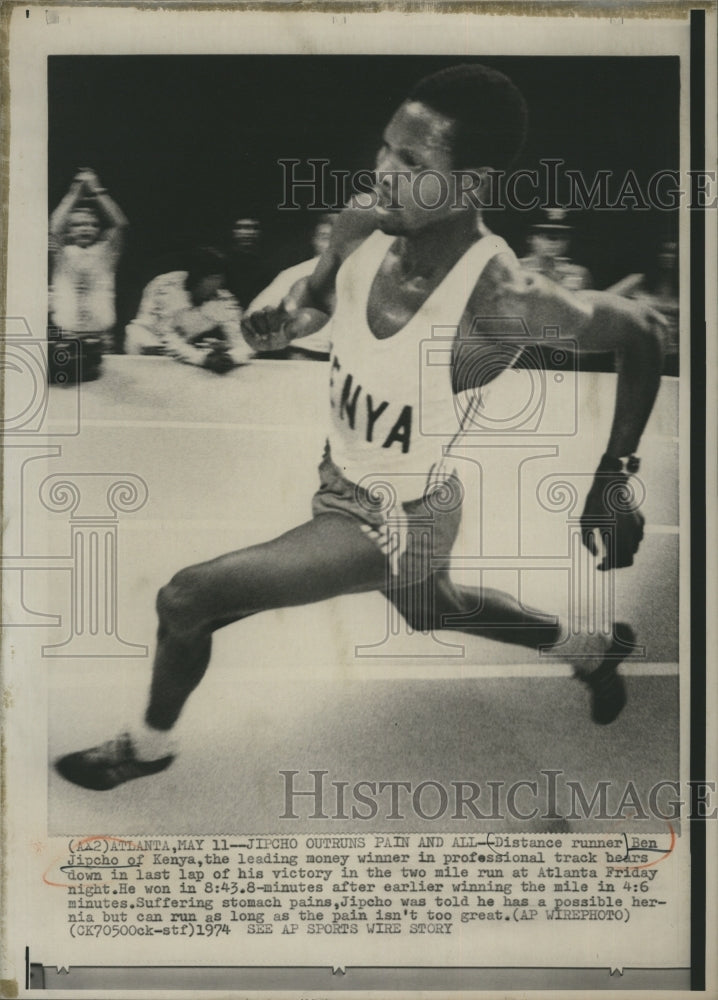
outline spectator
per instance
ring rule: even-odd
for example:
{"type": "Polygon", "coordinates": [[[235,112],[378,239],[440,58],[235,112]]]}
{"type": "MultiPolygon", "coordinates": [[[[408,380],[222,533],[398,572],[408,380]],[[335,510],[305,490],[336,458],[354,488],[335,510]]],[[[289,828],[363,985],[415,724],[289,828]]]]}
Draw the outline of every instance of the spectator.
{"type": "Polygon", "coordinates": [[[541,273],[558,284],[572,291],[577,291],[593,287],[590,271],[571,260],[569,253],[572,231],[572,227],[565,222],[566,214],[564,210],[547,210],[547,221],[534,226],[529,238],[530,254],[521,260],[522,267],[541,273]]]}
{"type": "Polygon", "coordinates": [[[194,252],[188,270],[171,272],[157,276],[145,288],[137,316],[126,328],[125,352],[129,354],[167,355],[185,363],[196,365],[221,373],[247,360],[251,352],[244,342],[240,327],[242,311],[234,297],[223,286],[225,279],[225,261],[222,255],[212,248],[200,248],[194,252]]]}
{"type": "Polygon", "coordinates": [[[52,272],[50,294],[50,316],[53,324],[69,337],[90,341],[98,339],[105,351],[115,351],[114,328],[116,322],[115,303],[115,276],[122,249],[124,231],[128,224],[124,214],[102,186],[95,172],[90,169],[82,169],[76,175],[69,190],[50,218],[50,247],[52,258],[52,272]]]}
{"type": "MultiPolygon", "coordinates": [[[[322,216],[316,225],[312,234],[311,243],[315,256],[279,273],[267,288],[258,295],[246,310],[250,314],[266,308],[278,308],[285,297],[296,282],[312,273],[320,256],[328,246],[334,223],[338,216],[334,214],[327,214],[322,216]]],[[[288,350],[287,357],[298,358],[328,359],[330,349],[328,325],[307,337],[297,340],[288,350]]]]}
{"type": "Polygon", "coordinates": [[[233,225],[230,244],[227,253],[227,288],[243,308],[257,296],[259,292],[269,284],[274,273],[259,255],[258,248],[261,236],[260,222],[254,218],[246,217],[237,219],[233,225]]]}
{"type": "Polygon", "coordinates": [[[629,274],[611,287],[607,291],[650,304],[667,320],[663,333],[664,339],[665,374],[678,374],[679,334],[678,257],[678,245],[672,240],[664,240],[660,245],[655,265],[645,273],[629,274]]]}

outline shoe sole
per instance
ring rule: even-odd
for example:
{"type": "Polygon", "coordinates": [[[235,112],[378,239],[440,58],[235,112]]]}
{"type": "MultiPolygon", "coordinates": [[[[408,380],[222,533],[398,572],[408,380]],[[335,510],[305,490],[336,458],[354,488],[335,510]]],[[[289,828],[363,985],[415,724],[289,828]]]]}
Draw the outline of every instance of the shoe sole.
{"type": "Polygon", "coordinates": [[[110,790],[125,782],[138,778],[153,775],[167,768],[174,759],[173,755],[153,761],[143,761],[134,759],[113,764],[88,764],[84,759],[84,752],[76,752],[58,759],[55,763],[55,768],[62,777],[74,784],[95,791],[103,791],[110,790]]]}

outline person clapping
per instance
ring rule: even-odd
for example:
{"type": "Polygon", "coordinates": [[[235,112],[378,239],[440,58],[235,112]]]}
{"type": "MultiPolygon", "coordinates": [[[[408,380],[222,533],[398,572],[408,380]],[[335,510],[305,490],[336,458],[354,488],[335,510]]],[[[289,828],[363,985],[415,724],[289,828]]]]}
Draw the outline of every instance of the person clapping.
{"type": "Polygon", "coordinates": [[[123,213],[101,184],[97,174],[89,168],[82,168],[76,175],[68,191],[50,218],[50,246],[52,261],[50,295],[50,314],[53,324],[64,336],[84,340],[96,339],[104,351],[114,351],[115,299],[115,277],[128,222],[123,213]]]}

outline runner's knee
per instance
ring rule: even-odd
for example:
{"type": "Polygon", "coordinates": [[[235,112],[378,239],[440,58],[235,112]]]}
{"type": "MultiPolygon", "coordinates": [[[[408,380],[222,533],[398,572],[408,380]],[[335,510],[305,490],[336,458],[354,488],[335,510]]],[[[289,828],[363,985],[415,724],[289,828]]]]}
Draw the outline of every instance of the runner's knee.
{"type": "Polygon", "coordinates": [[[201,624],[198,613],[200,605],[199,597],[201,589],[199,575],[192,567],[180,571],[164,586],[158,592],[156,606],[161,625],[171,632],[185,634],[195,632],[201,624]]]}

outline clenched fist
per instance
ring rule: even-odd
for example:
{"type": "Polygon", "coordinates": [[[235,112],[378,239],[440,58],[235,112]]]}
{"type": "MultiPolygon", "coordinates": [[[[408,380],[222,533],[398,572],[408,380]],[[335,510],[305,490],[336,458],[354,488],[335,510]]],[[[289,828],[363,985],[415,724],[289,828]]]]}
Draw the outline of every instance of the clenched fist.
{"type": "Polygon", "coordinates": [[[595,474],[593,483],[587,497],[580,523],[583,543],[595,557],[601,552],[595,536],[597,531],[603,546],[603,558],[597,569],[601,571],[630,566],[643,538],[645,519],[638,509],[635,490],[619,459],[604,455],[595,474]]]}

